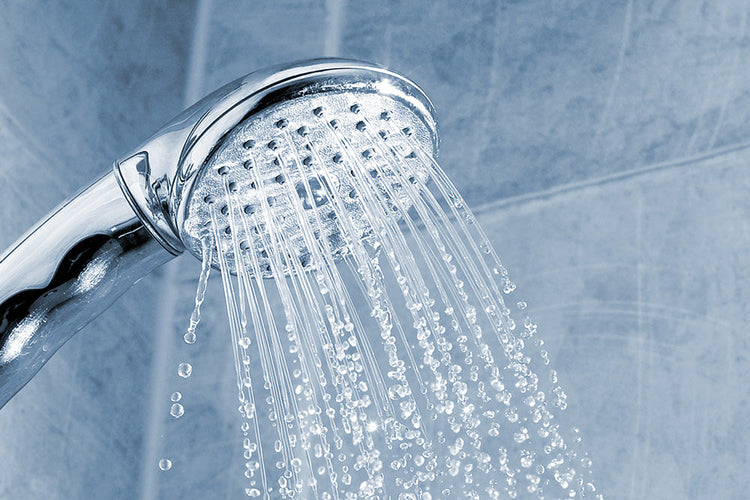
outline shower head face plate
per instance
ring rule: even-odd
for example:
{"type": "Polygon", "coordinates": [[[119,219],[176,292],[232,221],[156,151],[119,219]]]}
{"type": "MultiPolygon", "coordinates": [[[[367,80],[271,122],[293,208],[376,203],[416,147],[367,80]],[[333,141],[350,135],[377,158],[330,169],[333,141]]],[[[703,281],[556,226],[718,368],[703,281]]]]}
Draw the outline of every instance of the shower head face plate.
{"type": "Polygon", "coordinates": [[[312,266],[310,242],[338,258],[348,253],[352,238],[365,239],[373,232],[368,219],[378,207],[364,206],[368,199],[359,192],[363,182],[368,182],[369,196],[376,195],[391,209],[384,216],[400,217],[396,204],[408,209],[409,202],[400,183],[405,173],[427,180],[427,167],[409,145],[415,145],[428,154],[436,153],[437,137],[432,116],[423,116],[413,104],[413,95],[394,88],[387,79],[374,82],[371,77],[365,84],[359,75],[355,78],[337,78],[324,85],[303,86],[291,93],[285,88],[283,99],[277,96],[247,115],[226,133],[197,173],[184,200],[184,219],[181,225],[181,238],[187,249],[200,258],[202,251],[201,241],[207,238],[212,246],[212,266],[219,267],[218,246],[230,271],[237,271],[237,253],[244,254],[242,264],[247,270],[249,261],[262,277],[272,277],[271,252],[276,252],[283,273],[312,266]],[[399,174],[391,167],[397,158],[399,174]],[[290,263],[288,259],[298,259],[299,267],[290,263]],[[398,197],[398,203],[389,202],[391,196],[398,197]]]}

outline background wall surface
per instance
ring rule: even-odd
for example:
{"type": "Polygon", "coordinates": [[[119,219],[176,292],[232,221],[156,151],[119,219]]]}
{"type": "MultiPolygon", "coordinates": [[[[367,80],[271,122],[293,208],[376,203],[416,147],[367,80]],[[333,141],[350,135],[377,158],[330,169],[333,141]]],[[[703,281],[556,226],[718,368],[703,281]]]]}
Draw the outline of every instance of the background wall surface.
{"type": "MultiPolygon", "coordinates": [[[[262,66],[310,57],[343,56],[384,64],[418,82],[434,100],[441,126],[441,163],[476,212],[518,285],[514,296],[527,302],[570,397],[570,419],[578,422],[606,498],[743,498],[750,492],[750,437],[745,430],[750,398],[745,381],[750,365],[750,339],[744,327],[750,315],[750,174],[750,49],[746,2],[656,1],[319,1],[165,0],[98,3],[0,0],[0,247],[6,247],[49,210],[110,166],[113,160],[158,129],[161,124],[212,89],[262,66]]],[[[33,381],[0,412],[0,498],[236,498],[241,492],[243,470],[230,348],[218,279],[212,282],[197,346],[187,347],[181,340],[192,305],[198,262],[182,256],[141,282],[61,349],[33,381]],[[177,421],[168,417],[169,395],[175,389],[183,392],[187,414],[177,421]],[[191,361],[195,374],[187,381],[176,376],[177,361],[191,361]],[[174,469],[161,473],[155,464],[163,455],[173,458],[174,469]]]]}

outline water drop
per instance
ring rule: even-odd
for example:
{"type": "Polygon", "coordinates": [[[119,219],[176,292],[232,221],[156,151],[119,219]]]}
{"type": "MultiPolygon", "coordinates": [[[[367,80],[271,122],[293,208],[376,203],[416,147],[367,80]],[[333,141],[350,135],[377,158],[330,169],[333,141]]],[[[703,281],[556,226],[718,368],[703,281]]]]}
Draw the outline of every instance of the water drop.
{"type": "Polygon", "coordinates": [[[171,406],[170,413],[170,415],[175,418],[180,418],[184,413],[184,408],[181,404],[177,403],[176,403],[171,406]]]}
{"type": "Polygon", "coordinates": [[[179,402],[182,396],[180,392],[175,392],[173,393],[172,393],[170,398],[172,402],[179,402]]]}
{"type": "Polygon", "coordinates": [[[530,451],[526,450],[521,450],[521,456],[520,463],[521,461],[521,466],[525,468],[529,468],[533,465],[534,461],[534,453],[530,451]]]}
{"type": "Polygon", "coordinates": [[[163,471],[165,471],[170,470],[172,466],[172,462],[171,460],[166,458],[162,458],[158,463],[158,467],[163,471]]]}
{"type": "Polygon", "coordinates": [[[178,375],[183,378],[187,378],[191,376],[192,371],[192,367],[191,364],[187,363],[180,363],[178,366],[178,375]]]}

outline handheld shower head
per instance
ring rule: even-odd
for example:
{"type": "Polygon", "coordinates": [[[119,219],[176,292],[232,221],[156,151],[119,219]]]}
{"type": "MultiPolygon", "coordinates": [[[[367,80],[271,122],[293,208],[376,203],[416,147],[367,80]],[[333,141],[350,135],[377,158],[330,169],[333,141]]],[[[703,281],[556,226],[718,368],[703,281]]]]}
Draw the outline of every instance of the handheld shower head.
{"type": "MultiPolygon", "coordinates": [[[[230,210],[220,200],[230,198],[250,216],[261,203],[272,216],[264,221],[258,219],[239,236],[244,248],[257,251],[262,276],[269,276],[266,251],[260,246],[268,223],[279,224],[289,236],[304,266],[307,251],[300,231],[305,216],[318,237],[326,239],[335,254],[346,253],[345,238],[365,238],[371,229],[362,221],[354,226],[355,234],[341,235],[335,220],[321,221],[310,208],[323,208],[335,195],[357,222],[361,206],[344,157],[353,150],[367,158],[367,144],[352,131],[371,127],[371,133],[387,133],[376,125],[382,121],[410,136],[410,141],[431,154],[437,154],[438,138],[434,111],[428,97],[412,82],[382,67],[350,60],[323,59],[272,68],[251,74],[221,88],[182,113],[143,144],[115,163],[115,169],[61,206],[0,257],[0,408],[26,384],[60,346],[104,309],[138,279],[185,250],[201,257],[202,241],[228,248],[232,230],[226,216],[230,210]],[[212,220],[224,229],[218,239],[207,231],[212,220]],[[307,214],[295,212],[298,202],[288,195],[296,191],[307,214]]],[[[406,162],[423,181],[427,175],[419,161],[406,162]]],[[[389,194],[398,197],[402,208],[407,205],[396,185],[389,194]]],[[[226,256],[230,269],[236,269],[232,254],[226,256]]]]}
{"type": "MultiPolygon", "coordinates": [[[[280,185],[292,181],[303,198],[302,177],[329,184],[335,191],[350,193],[353,188],[348,181],[340,147],[330,133],[332,127],[347,133],[364,126],[364,120],[389,120],[401,129],[406,129],[425,151],[437,153],[438,138],[433,108],[428,98],[415,84],[384,68],[356,61],[323,59],[290,65],[251,74],[220,89],[193,106],[116,166],[115,171],[132,205],[158,240],[174,253],[186,250],[200,257],[202,240],[211,217],[209,207],[214,201],[224,198],[225,183],[237,194],[246,214],[254,211],[260,203],[259,197],[261,190],[273,206],[274,220],[301,238],[293,220],[291,202],[280,185]],[[264,183],[265,189],[259,190],[257,183],[264,183]],[[293,178],[287,179],[284,170],[293,178]]],[[[318,228],[337,250],[342,249],[333,223],[318,228]]],[[[218,212],[219,223],[229,229],[226,206],[218,212]]],[[[368,144],[354,140],[352,146],[360,152],[366,151],[368,144]]],[[[420,163],[413,161],[416,175],[426,176],[420,163]]],[[[359,226],[360,234],[360,238],[368,229],[359,226]]],[[[245,235],[245,243],[250,244],[251,235],[245,235]]],[[[230,239],[228,229],[223,236],[230,239]]]]}

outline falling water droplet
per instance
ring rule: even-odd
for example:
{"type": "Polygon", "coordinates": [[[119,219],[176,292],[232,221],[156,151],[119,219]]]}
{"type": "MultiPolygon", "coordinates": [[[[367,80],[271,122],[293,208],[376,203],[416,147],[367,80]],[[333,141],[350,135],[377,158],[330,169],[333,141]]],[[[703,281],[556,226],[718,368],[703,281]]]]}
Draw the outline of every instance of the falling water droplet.
{"type": "Polygon", "coordinates": [[[187,378],[191,376],[192,371],[192,367],[191,364],[187,363],[180,363],[178,366],[178,375],[183,378],[187,378]]]}
{"type": "Polygon", "coordinates": [[[170,398],[172,402],[179,402],[182,396],[180,392],[173,392],[170,398]]]}
{"type": "Polygon", "coordinates": [[[170,413],[172,417],[176,418],[180,418],[184,413],[184,408],[181,404],[177,403],[176,403],[171,406],[170,413]]]}
{"type": "Polygon", "coordinates": [[[165,471],[170,470],[172,466],[172,462],[171,460],[166,458],[162,458],[158,463],[158,467],[163,471],[165,471]]]}
{"type": "MultiPolygon", "coordinates": [[[[244,164],[203,187],[198,199],[209,193],[215,205],[200,204],[212,221],[200,221],[203,255],[206,274],[212,261],[220,269],[227,306],[239,401],[247,497],[296,498],[389,498],[429,500],[433,497],[500,498],[524,495],[583,498],[591,462],[575,454],[580,443],[554,420],[567,404],[566,393],[530,353],[530,346],[547,366],[550,362],[534,323],[521,313],[527,305],[507,298],[516,288],[472,213],[438,165],[433,165],[418,143],[422,129],[399,121],[399,108],[388,111],[389,120],[375,120],[383,114],[358,98],[356,105],[344,99],[346,113],[337,114],[337,103],[316,103],[300,115],[270,111],[273,134],[265,136],[261,126],[243,129],[256,138],[243,137],[233,143],[246,145],[240,157],[225,156],[213,166],[244,164]],[[349,271],[361,286],[349,288],[342,275],[349,271]],[[385,492],[386,481],[401,486],[403,491],[385,492]],[[357,302],[363,302],[367,316],[358,317],[357,302]],[[255,140],[270,147],[249,149],[255,140]],[[327,225],[334,224],[338,233],[333,238],[327,225]],[[360,132],[346,137],[346,129],[360,132]],[[341,255],[348,265],[338,264],[341,255]]],[[[178,376],[188,378],[193,367],[182,362],[178,376]]],[[[184,337],[188,344],[196,341],[189,331],[184,337]]]]}

